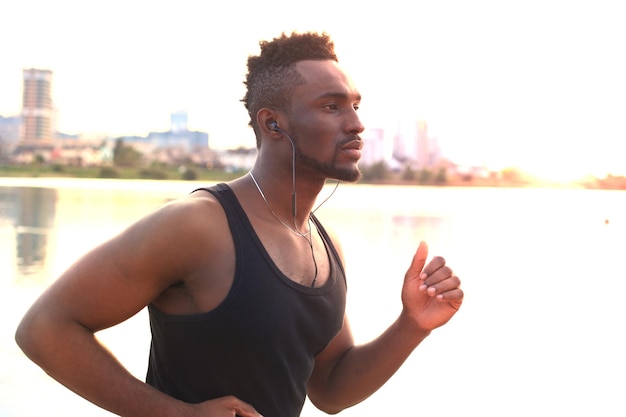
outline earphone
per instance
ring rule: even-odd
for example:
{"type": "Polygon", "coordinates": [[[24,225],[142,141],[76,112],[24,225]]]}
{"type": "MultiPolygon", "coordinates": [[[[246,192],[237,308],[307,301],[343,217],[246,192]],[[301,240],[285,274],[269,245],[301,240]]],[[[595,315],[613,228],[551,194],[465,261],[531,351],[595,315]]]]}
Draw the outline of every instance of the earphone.
{"type": "MultiPolygon", "coordinates": [[[[278,125],[278,121],[272,120],[269,124],[270,129],[280,133],[288,139],[291,145],[292,149],[292,214],[295,221],[296,214],[296,202],[297,198],[296,193],[296,147],[291,137],[282,129],[278,125]]],[[[337,182],[334,188],[328,197],[321,202],[311,213],[313,213],[333,195],[337,188],[341,180],[337,180],[337,182]]]]}
{"type": "Polygon", "coordinates": [[[284,136],[289,140],[292,150],[292,213],[294,220],[296,215],[296,171],[295,167],[296,163],[296,148],[294,143],[290,136],[283,130],[278,126],[278,122],[274,120],[269,123],[269,126],[271,130],[281,133],[284,136]]]}

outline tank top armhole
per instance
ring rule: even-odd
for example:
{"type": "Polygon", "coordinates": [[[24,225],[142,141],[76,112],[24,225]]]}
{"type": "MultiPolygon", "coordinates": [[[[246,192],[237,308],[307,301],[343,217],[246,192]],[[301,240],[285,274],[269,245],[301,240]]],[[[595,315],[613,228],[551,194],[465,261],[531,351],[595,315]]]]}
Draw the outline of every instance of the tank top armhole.
{"type": "Polygon", "coordinates": [[[330,250],[331,254],[335,260],[341,271],[341,275],[343,276],[344,282],[347,288],[347,279],[344,267],[342,260],[337,251],[330,237],[325,229],[315,215],[311,213],[311,217],[316,227],[319,231],[326,245],[330,250]]]}

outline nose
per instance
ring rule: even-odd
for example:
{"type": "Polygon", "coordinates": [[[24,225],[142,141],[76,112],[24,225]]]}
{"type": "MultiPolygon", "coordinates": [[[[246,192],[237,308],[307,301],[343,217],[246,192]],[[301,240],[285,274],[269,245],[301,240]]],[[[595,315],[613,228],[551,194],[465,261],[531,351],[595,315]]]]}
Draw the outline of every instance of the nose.
{"type": "Polygon", "coordinates": [[[365,128],[361,121],[357,112],[354,108],[350,113],[348,121],[346,125],[346,130],[350,133],[355,134],[359,134],[363,132],[365,128]]]}

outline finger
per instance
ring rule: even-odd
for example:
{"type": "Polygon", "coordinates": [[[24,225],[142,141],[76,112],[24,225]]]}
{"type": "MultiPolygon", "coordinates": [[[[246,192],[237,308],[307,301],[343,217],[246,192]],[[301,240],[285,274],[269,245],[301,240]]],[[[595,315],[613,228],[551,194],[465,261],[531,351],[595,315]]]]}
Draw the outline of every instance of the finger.
{"type": "Polygon", "coordinates": [[[236,417],[263,417],[261,414],[256,411],[253,407],[249,406],[243,406],[245,407],[238,408],[235,410],[236,414],[236,417]]]}
{"type": "Polygon", "coordinates": [[[455,303],[457,310],[460,306],[464,297],[464,291],[460,288],[455,288],[455,289],[436,295],[437,300],[442,301],[451,302],[455,303]]]}
{"type": "MultiPolygon", "coordinates": [[[[424,279],[424,283],[429,286],[431,286],[448,279],[454,274],[451,268],[443,264],[443,266],[439,268],[432,273],[431,274],[427,274],[427,278],[424,279]]],[[[424,269],[426,270],[428,268],[428,267],[424,269]]]]}
{"type": "Polygon", "coordinates": [[[427,276],[431,276],[432,275],[441,268],[445,266],[446,263],[444,258],[440,256],[435,256],[425,267],[423,271],[423,273],[427,275],[427,276]]]}
{"type": "Polygon", "coordinates": [[[235,407],[236,416],[243,417],[264,417],[259,413],[257,412],[255,408],[248,404],[242,401],[239,401],[239,405],[235,407]]]}
{"type": "Polygon", "coordinates": [[[405,282],[414,279],[420,278],[420,275],[426,263],[426,260],[428,256],[428,246],[425,241],[421,241],[413,257],[410,267],[405,276],[405,282]]]}
{"type": "MultiPolygon", "coordinates": [[[[243,401],[236,397],[231,395],[231,396],[222,397],[215,400],[212,400],[222,404],[222,406],[227,408],[234,412],[236,416],[243,417],[262,417],[262,415],[256,411],[256,409],[251,405],[243,401]]],[[[212,402],[210,399],[207,403],[212,402]]]]}
{"type": "Polygon", "coordinates": [[[456,276],[452,275],[447,278],[436,283],[428,286],[427,293],[432,296],[442,294],[449,291],[459,288],[460,284],[460,279],[456,276]]]}

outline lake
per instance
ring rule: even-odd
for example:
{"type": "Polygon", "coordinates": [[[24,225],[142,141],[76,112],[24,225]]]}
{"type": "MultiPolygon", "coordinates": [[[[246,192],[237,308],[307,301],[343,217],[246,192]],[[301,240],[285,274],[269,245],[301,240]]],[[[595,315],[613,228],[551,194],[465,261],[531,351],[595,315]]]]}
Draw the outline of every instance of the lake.
{"type": "MultiPolygon", "coordinates": [[[[466,299],[460,311],[447,325],[433,332],[384,387],[364,402],[339,414],[343,416],[375,417],[399,414],[413,416],[494,416],[563,415],[626,416],[626,314],[623,309],[626,286],[626,192],[581,189],[409,187],[342,184],[316,214],[342,238],[348,276],[348,312],[356,339],[360,344],[378,335],[399,314],[401,281],[420,239],[428,242],[432,255],[443,255],[462,280],[466,299]]],[[[1,417],[60,416],[111,416],[59,385],[23,355],[12,337],[19,320],[38,295],[79,256],[171,199],[183,196],[204,183],[179,182],[58,179],[0,179],[0,408],[1,417]]],[[[146,310],[124,323],[97,335],[132,373],[142,380],[146,372],[149,334],[146,310]]],[[[307,402],[303,417],[325,416],[307,402]]],[[[321,200],[333,190],[331,185],[321,193],[321,200]]]]}

